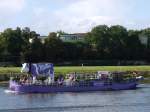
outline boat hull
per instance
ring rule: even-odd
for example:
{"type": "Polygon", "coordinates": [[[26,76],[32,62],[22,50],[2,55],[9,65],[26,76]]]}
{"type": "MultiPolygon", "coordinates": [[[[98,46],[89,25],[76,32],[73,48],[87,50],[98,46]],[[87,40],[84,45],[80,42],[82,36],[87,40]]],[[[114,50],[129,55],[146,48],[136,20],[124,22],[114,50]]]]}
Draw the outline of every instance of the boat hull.
{"type": "Polygon", "coordinates": [[[77,85],[79,86],[65,86],[59,85],[55,86],[49,85],[24,85],[18,84],[14,82],[10,82],[10,90],[14,91],[18,93],[48,93],[63,92],[79,92],[94,91],[100,91],[115,90],[123,90],[136,89],[136,84],[137,86],[136,82],[124,83],[112,83],[111,85],[105,84],[100,84],[85,86],[81,85],[83,86],[77,85]]]}

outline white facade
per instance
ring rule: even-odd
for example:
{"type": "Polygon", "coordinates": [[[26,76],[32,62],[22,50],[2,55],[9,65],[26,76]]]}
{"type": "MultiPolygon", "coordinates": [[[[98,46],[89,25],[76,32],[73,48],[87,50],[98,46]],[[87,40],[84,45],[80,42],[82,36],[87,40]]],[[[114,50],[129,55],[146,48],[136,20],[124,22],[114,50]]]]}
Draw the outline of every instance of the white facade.
{"type": "Polygon", "coordinates": [[[63,41],[84,41],[84,38],[85,34],[62,34],[64,35],[60,35],[60,39],[63,41]]]}
{"type": "Polygon", "coordinates": [[[38,36],[38,38],[47,38],[49,36],[38,36]]]}
{"type": "MultiPolygon", "coordinates": [[[[81,41],[84,41],[85,33],[77,33],[75,34],[60,34],[62,35],[57,34],[57,38],[58,36],[62,41],[67,42],[81,41]]],[[[46,38],[49,36],[39,36],[39,37],[41,40],[46,38]]]]}
{"type": "Polygon", "coordinates": [[[145,35],[139,35],[139,38],[142,44],[147,45],[148,43],[148,39],[149,37],[145,35]]]}

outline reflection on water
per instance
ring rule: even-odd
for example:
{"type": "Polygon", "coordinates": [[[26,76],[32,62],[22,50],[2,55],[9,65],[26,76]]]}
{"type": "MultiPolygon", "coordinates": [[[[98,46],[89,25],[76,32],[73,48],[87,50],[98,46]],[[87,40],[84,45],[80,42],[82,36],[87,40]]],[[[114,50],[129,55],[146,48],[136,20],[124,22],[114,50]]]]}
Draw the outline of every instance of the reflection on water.
{"type": "Polygon", "coordinates": [[[0,107],[0,111],[5,112],[59,112],[57,111],[64,112],[150,112],[150,85],[148,84],[146,85],[140,85],[142,86],[135,90],[115,91],[101,91],[93,92],[75,93],[71,93],[41,94],[17,94],[7,93],[3,92],[8,88],[4,87],[0,87],[0,100],[1,98],[0,107]]]}

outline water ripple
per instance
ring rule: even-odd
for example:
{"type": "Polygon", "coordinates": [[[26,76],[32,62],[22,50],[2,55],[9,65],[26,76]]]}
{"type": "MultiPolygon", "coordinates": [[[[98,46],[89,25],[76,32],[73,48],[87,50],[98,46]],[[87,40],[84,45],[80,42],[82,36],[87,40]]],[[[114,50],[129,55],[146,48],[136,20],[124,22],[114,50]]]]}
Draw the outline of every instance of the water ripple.
{"type": "Polygon", "coordinates": [[[70,110],[74,110],[78,109],[82,110],[83,109],[87,109],[92,108],[90,109],[95,108],[93,109],[98,108],[109,108],[116,107],[114,108],[128,107],[126,108],[131,107],[137,107],[135,106],[141,107],[139,106],[144,107],[148,107],[150,110],[150,104],[144,103],[134,103],[132,104],[121,104],[105,105],[87,105],[75,106],[71,106],[55,107],[40,107],[28,108],[12,109],[0,109],[0,112],[35,112],[33,111],[37,112],[52,111],[61,111],[66,110],[64,111],[70,110]]]}

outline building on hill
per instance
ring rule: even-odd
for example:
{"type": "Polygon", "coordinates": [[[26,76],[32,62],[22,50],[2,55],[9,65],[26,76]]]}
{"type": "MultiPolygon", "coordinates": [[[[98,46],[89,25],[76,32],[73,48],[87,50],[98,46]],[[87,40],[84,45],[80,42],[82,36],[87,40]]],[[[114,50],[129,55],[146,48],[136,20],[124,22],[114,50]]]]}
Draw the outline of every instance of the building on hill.
{"type": "Polygon", "coordinates": [[[75,33],[73,34],[63,34],[59,35],[59,37],[62,41],[67,42],[81,41],[84,41],[84,36],[85,38],[86,33],[75,33]]]}
{"type": "Polygon", "coordinates": [[[150,38],[148,36],[144,35],[139,35],[139,39],[141,43],[147,46],[149,44],[150,40],[150,38]]]}
{"type": "MultiPolygon", "coordinates": [[[[75,33],[73,34],[57,34],[57,38],[58,37],[64,42],[73,42],[80,41],[84,41],[86,33],[75,33]]],[[[42,40],[48,37],[49,36],[38,36],[38,38],[40,38],[42,40]]]]}
{"type": "Polygon", "coordinates": [[[39,36],[37,37],[43,39],[49,37],[47,36],[39,36]]]}
{"type": "Polygon", "coordinates": [[[41,41],[44,45],[45,42],[45,39],[49,37],[47,36],[38,36],[38,39],[39,37],[41,41]]]}

